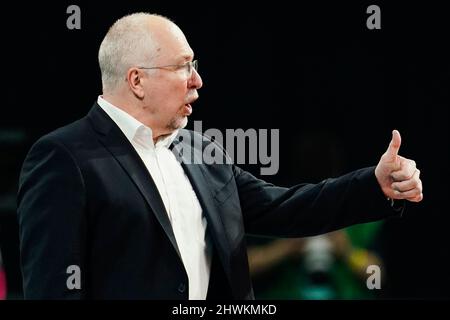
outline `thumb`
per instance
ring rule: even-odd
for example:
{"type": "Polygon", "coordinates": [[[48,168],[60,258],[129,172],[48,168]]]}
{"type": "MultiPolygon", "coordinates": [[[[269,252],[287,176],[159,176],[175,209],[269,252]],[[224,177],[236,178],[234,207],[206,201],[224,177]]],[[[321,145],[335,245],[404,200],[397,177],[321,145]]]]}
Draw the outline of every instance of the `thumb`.
{"type": "Polygon", "coordinates": [[[401,137],[399,131],[395,130],[393,130],[392,133],[392,138],[386,153],[393,161],[398,154],[398,153],[401,143],[401,137]]]}

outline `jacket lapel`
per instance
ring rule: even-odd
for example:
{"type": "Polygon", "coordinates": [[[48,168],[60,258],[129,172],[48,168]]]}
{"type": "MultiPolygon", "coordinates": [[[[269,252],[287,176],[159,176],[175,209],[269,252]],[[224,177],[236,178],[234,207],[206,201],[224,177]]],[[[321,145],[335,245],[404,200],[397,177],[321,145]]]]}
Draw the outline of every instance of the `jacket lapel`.
{"type": "Polygon", "coordinates": [[[125,171],[138,188],[156,216],[156,217],[180,258],[181,257],[169,218],[159,192],[152,178],[141,159],[131,144],[119,128],[96,103],[89,113],[88,116],[96,132],[98,133],[99,140],[104,146],[120,164],[125,171]]]}
{"type": "Polygon", "coordinates": [[[181,164],[200,202],[203,212],[207,219],[208,223],[207,231],[211,236],[218,253],[224,269],[228,277],[230,276],[230,255],[231,251],[221,216],[220,209],[214,199],[210,185],[207,180],[207,174],[202,163],[202,147],[195,145],[196,141],[192,137],[187,130],[182,129],[179,133],[183,133],[183,137],[182,142],[179,142],[179,136],[173,141],[172,151],[178,159],[181,159],[181,164]]]}

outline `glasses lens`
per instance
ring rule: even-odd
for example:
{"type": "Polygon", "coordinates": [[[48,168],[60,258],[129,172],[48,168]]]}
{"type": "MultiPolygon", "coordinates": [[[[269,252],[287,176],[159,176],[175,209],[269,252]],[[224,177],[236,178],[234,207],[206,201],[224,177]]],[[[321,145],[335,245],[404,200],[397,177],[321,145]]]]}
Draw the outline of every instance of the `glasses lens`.
{"type": "Polygon", "coordinates": [[[198,63],[197,60],[194,60],[194,61],[186,63],[187,69],[186,68],[188,75],[188,77],[192,77],[194,68],[197,72],[198,67],[198,63]]]}

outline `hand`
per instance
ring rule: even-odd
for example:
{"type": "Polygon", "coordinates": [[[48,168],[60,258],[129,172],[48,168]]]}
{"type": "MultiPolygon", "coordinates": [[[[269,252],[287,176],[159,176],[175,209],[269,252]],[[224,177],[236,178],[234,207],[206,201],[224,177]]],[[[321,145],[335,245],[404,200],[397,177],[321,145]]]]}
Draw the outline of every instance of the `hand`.
{"type": "Polygon", "coordinates": [[[375,170],[375,174],[378,181],[385,196],[392,199],[405,199],[414,202],[420,202],[423,198],[422,187],[422,183],[420,179],[420,170],[416,168],[416,164],[415,161],[399,156],[398,153],[401,143],[401,139],[400,134],[397,130],[393,130],[392,135],[392,139],[387,150],[382,156],[375,170]]]}

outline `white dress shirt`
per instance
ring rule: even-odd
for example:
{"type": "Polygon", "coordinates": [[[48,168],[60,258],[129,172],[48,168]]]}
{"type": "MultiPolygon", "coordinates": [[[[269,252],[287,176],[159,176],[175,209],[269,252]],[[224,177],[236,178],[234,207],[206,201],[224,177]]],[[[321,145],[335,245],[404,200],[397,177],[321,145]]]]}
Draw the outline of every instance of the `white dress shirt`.
{"type": "Polygon", "coordinates": [[[176,136],[178,131],[164,138],[160,139],[154,144],[151,129],[124,111],[99,96],[97,101],[100,106],[118,126],[135,149],[151,175],[160,194],[171,223],[176,240],[189,281],[189,300],[197,299],[201,300],[206,299],[210,275],[211,257],[210,246],[206,240],[206,229],[207,223],[206,219],[202,214],[202,209],[190,182],[183,169],[173,153],[168,148],[176,136]]]}

